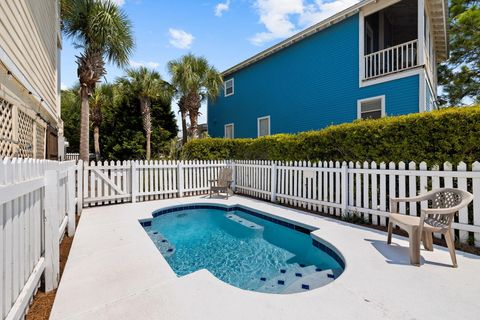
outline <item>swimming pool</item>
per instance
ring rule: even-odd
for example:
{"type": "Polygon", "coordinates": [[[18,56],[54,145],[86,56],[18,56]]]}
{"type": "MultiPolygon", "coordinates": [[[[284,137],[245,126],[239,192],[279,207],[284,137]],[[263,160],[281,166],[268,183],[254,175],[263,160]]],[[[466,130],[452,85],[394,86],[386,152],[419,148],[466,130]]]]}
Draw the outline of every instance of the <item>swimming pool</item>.
{"type": "Polygon", "coordinates": [[[153,213],[154,219],[141,222],[149,236],[177,275],[183,276],[201,269],[206,269],[219,279],[242,289],[268,293],[293,293],[307,291],[328,284],[340,275],[346,266],[337,251],[310,236],[310,229],[277,219],[241,206],[228,207],[209,205],[190,205],[159,210],[153,213]]]}

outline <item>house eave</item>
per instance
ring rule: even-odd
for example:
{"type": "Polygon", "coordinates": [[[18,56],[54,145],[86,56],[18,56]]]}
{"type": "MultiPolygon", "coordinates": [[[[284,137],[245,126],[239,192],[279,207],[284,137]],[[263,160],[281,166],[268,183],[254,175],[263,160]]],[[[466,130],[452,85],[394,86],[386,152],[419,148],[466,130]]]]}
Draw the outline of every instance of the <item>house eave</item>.
{"type": "Polygon", "coordinates": [[[330,17],[325,19],[298,33],[263,51],[224,71],[222,74],[225,77],[231,74],[271,55],[304,39],[305,38],[310,36],[341,21],[358,13],[361,8],[373,2],[377,2],[377,0],[364,0],[330,17]]]}

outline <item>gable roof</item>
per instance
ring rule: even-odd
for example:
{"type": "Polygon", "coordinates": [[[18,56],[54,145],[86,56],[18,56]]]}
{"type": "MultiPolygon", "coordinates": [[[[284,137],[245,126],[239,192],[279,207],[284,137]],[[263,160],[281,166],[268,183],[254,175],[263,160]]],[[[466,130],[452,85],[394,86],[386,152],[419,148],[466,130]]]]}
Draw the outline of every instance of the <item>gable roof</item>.
{"type": "MultiPolygon", "coordinates": [[[[378,1],[379,0],[364,0],[343,10],[334,15],[319,22],[265,50],[245,60],[222,72],[224,77],[259,61],[314,34],[328,27],[356,14],[365,6],[378,1]]],[[[446,59],[448,51],[447,18],[447,0],[430,0],[432,19],[432,26],[437,56],[437,62],[446,59]]]]}

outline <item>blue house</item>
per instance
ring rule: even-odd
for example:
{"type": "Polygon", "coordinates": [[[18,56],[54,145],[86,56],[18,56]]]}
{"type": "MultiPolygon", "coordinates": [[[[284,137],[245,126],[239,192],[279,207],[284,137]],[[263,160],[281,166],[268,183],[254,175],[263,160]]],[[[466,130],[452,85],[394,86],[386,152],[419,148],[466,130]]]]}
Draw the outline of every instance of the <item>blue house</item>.
{"type": "Polygon", "coordinates": [[[448,53],[446,22],[447,0],[364,0],[325,20],[320,22],[223,72],[224,90],[218,98],[208,103],[208,127],[210,136],[234,138],[262,136],[279,133],[293,133],[324,128],[329,125],[349,122],[361,118],[376,118],[388,115],[397,115],[428,111],[436,108],[437,88],[437,64],[446,58],[448,53]]]}

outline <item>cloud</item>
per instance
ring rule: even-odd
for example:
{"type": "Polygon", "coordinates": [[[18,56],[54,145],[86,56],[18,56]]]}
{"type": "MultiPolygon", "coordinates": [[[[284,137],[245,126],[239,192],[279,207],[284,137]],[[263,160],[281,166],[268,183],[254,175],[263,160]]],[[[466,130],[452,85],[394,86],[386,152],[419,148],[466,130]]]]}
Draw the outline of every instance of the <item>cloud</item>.
{"type": "Polygon", "coordinates": [[[193,35],[183,30],[170,28],[169,31],[169,37],[170,35],[169,43],[173,46],[177,48],[184,49],[189,49],[194,39],[193,35]]]}
{"type": "Polygon", "coordinates": [[[116,5],[120,7],[124,5],[125,4],[125,0],[112,0],[110,1],[116,4],[116,5]]]}
{"type": "Polygon", "coordinates": [[[67,84],[66,86],[62,81],[61,86],[61,90],[68,90],[67,84]]]}
{"type": "Polygon", "coordinates": [[[142,61],[138,61],[130,60],[129,65],[134,68],[142,67],[142,66],[154,69],[158,68],[160,65],[160,63],[151,61],[147,62],[142,61]]]}
{"type": "Polygon", "coordinates": [[[100,1],[105,2],[109,1],[113,3],[119,7],[122,7],[125,3],[126,0],[102,0],[100,1]]]}
{"type": "Polygon", "coordinates": [[[230,0],[228,0],[224,3],[218,3],[215,7],[215,16],[220,17],[224,14],[222,13],[229,11],[230,4],[230,0]]]}
{"type": "Polygon", "coordinates": [[[312,2],[311,0],[255,0],[254,7],[259,16],[259,21],[267,30],[257,33],[249,39],[252,44],[257,45],[261,45],[269,41],[286,38],[296,33],[301,30],[337,13],[342,10],[347,8],[352,5],[359,2],[359,0],[316,0],[312,2]]]}

